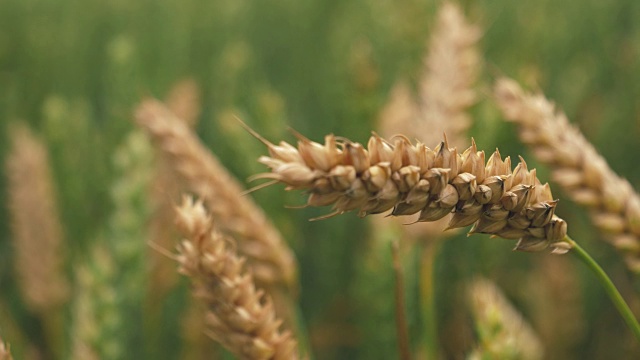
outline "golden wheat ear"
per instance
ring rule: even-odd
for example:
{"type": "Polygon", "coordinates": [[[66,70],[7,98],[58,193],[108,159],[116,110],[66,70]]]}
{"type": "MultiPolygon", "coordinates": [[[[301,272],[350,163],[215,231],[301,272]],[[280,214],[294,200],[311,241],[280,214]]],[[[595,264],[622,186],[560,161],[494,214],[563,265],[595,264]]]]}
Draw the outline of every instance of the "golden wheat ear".
{"type": "Polygon", "coordinates": [[[485,164],[484,152],[478,151],[475,142],[460,155],[455,148],[449,148],[446,141],[442,141],[432,150],[420,143],[412,144],[403,136],[395,137],[393,143],[373,134],[366,148],[360,144],[344,140],[338,143],[333,135],[326,136],[324,145],[307,140],[299,140],[297,148],[285,143],[286,152],[270,150],[270,156],[263,156],[258,160],[272,169],[267,177],[285,184],[289,190],[303,190],[309,193],[308,206],[333,206],[333,215],[355,210],[362,216],[390,211],[394,215],[407,215],[419,213],[419,221],[428,222],[437,220],[453,213],[448,227],[455,228],[473,225],[470,233],[486,233],[509,239],[519,239],[515,250],[528,251],[539,251],[551,246],[555,253],[566,253],[569,249],[563,240],[567,230],[566,222],[553,214],[558,201],[553,199],[548,183],[543,185],[537,177],[535,169],[529,170],[523,159],[512,171],[510,158],[502,159],[498,151],[494,152],[485,164]]]}
{"type": "Polygon", "coordinates": [[[290,332],[280,330],[282,321],[276,317],[271,297],[263,291],[256,288],[251,273],[244,270],[245,258],[237,256],[234,239],[225,236],[217,230],[211,215],[205,208],[203,202],[184,197],[182,204],[177,208],[176,217],[177,224],[185,237],[179,245],[177,258],[180,273],[190,278],[194,296],[202,301],[206,308],[205,320],[208,330],[207,334],[237,356],[244,359],[298,359],[297,344],[290,332]]]}
{"type": "Polygon", "coordinates": [[[503,114],[507,120],[518,124],[520,139],[531,148],[537,159],[551,167],[553,180],[576,202],[589,210],[594,223],[619,252],[623,254],[628,268],[635,273],[640,273],[640,197],[628,182],[614,173],[603,158],[576,127],[571,125],[564,113],[556,109],[555,105],[541,94],[526,93],[514,80],[503,78],[497,81],[494,90],[495,98],[503,114]]]}

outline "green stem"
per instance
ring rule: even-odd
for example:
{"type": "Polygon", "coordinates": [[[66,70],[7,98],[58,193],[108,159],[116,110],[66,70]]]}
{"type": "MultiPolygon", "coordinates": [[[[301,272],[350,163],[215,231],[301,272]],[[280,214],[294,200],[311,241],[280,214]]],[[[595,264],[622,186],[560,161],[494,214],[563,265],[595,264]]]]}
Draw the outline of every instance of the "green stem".
{"type": "Polygon", "coordinates": [[[611,280],[604,271],[590,255],[581,247],[567,235],[563,240],[572,246],[572,252],[577,257],[593,272],[604,287],[607,293],[638,341],[640,341],[640,325],[629,307],[611,280]]]}
{"type": "Polygon", "coordinates": [[[436,254],[439,248],[440,241],[433,239],[428,241],[424,240],[419,244],[420,248],[420,275],[419,279],[420,303],[420,309],[424,330],[424,344],[427,359],[437,359],[438,351],[438,346],[437,323],[435,298],[434,273],[436,254]]]}

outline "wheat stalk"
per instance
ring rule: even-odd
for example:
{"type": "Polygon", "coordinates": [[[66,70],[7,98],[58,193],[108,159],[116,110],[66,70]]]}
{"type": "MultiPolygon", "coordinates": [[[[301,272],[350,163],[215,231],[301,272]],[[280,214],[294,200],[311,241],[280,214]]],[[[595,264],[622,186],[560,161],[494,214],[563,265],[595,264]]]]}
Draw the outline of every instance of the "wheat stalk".
{"type": "Polygon", "coordinates": [[[274,227],[266,218],[263,212],[246,196],[242,196],[243,191],[240,185],[198,139],[192,131],[163,105],[155,100],[147,100],[140,105],[136,113],[137,122],[145,128],[161,150],[171,159],[173,167],[188,185],[189,189],[204,199],[223,232],[230,234],[237,240],[240,253],[248,258],[248,263],[259,285],[270,290],[278,285],[284,285],[290,289],[295,289],[297,282],[297,267],[293,254],[274,227]]]}
{"type": "Polygon", "coordinates": [[[53,310],[64,304],[69,294],[69,286],[62,269],[63,259],[61,248],[63,241],[62,227],[58,218],[55,195],[47,150],[42,142],[25,126],[17,126],[12,129],[13,148],[6,161],[6,172],[8,179],[8,194],[15,253],[15,265],[24,299],[28,307],[42,315],[50,316],[53,310]]]}
{"type": "Polygon", "coordinates": [[[524,92],[515,81],[508,79],[500,79],[495,85],[495,97],[506,119],[519,125],[521,140],[532,148],[535,156],[542,162],[549,165],[553,171],[553,178],[570,196],[574,201],[590,210],[593,223],[606,235],[615,248],[623,254],[628,268],[636,273],[640,273],[640,197],[626,180],[621,178],[610,169],[606,161],[585,138],[578,129],[570,124],[565,114],[556,110],[555,106],[541,94],[535,95],[524,92]]]}
{"type": "Polygon", "coordinates": [[[179,272],[189,277],[192,283],[194,296],[202,300],[207,308],[206,320],[210,336],[242,359],[296,359],[296,343],[289,332],[283,332],[279,330],[281,323],[276,317],[270,297],[255,287],[252,275],[242,270],[245,260],[237,255],[234,246],[235,242],[217,231],[209,214],[201,201],[195,201],[186,196],[177,211],[177,225],[186,237],[178,247],[179,272]]]}
{"type": "Polygon", "coordinates": [[[478,151],[475,142],[460,155],[455,148],[449,148],[446,138],[433,151],[422,143],[412,144],[405,136],[396,136],[390,142],[375,134],[370,138],[366,149],[361,144],[331,135],[326,136],[324,145],[313,142],[298,134],[298,148],[285,142],[275,145],[254,134],[268,146],[270,155],[260,157],[259,161],[271,168],[272,172],[258,175],[254,177],[274,180],[286,184],[288,190],[303,190],[309,193],[308,206],[333,205],[334,211],[324,218],[357,209],[360,216],[382,213],[392,209],[391,215],[420,214],[418,221],[434,221],[453,213],[448,228],[457,228],[475,224],[469,233],[486,233],[509,239],[519,239],[516,250],[529,251],[543,250],[550,245],[557,254],[569,251],[568,243],[561,241],[566,235],[566,222],[553,214],[558,200],[553,200],[548,184],[541,185],[534,169],[530,171],[523,159],[512,172],[510,158],[502,159],[497,149],[485,164],[484,152],[478,151]]]}

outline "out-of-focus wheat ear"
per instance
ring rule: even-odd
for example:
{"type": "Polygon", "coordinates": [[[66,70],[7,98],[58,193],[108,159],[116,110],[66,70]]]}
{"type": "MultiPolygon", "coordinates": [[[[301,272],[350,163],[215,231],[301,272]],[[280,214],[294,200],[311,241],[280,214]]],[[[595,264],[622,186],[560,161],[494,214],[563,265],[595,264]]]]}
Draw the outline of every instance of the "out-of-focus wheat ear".
{"type": "Polygon", "coordinates": [[[0,336],[0,360],[13,360],[13,358],[11,354],[10,347],[4,343],[3,339],[0,336]]]}
{"type": "Polygon", "coordinates": [[[6,161],[6,172],[8,179],[8,196],[13,238],[16,271],[19,278],[19,285],[25,302],[30,309],[42,315],[46,315],[63,305],[69,295],[69,284],[63,272],[63,234],[56,203],[55,193],[47,149],[40,139],[33,134],[26,126],[17,125],[11,128],[12,149],[6,161]]]}
{"type": "Polygon", "coordinates": [[[437,142],[445,132],[453,146],[465,147],[467,139],[464,134],[470,125],[470,120],[466,110],[475,103],[477,95],[474,87],[481,65],[478,44],[482,34],[479,27],[468,22],[459,6],[451,2],[444,2],[437,15],[436,25],[429,41],[428,51],[424,60],[424,68],[419,81],[418,98],[414,98],[408,86],[400,81],[391,91],[391,98],[381,113],[379,125],[382,134],[387,137],[402,133],[410,138],[417,138],[428,144],[437,142]]]}
{"type": "Polygon", "coordinates": [[[137,122],[148,132],[158,147],[170,159],[172,167],[179,175],[190,191],[196,194],[204,200],[222,231],[233,236],[238,243],[238,251],[248,258],[248,263],[259,285],[269,291],[275,290],[279,287],[287,287],[293,294],[297,286],[297,265],[292,252],[273,225],[269,222],[260,208],[247,196],[242,195],[243,189],[218,160],[200,141],[190,129],[160,102],[151,99],[143,102],[139,107],[136,113],[137,122]]]}
{"type": "Polygon", "coordinates": [[[477,279],[469,287],[470,304],[475,321],[478,338],[478,345],[467,359],[477,360],[489,358],[494,359],[511,359],[534,360],[543,359],[544,350],[541,342],[531,327],[513,307],[495,284],[485,279],[477,279]]]}
{"type": "Polygon", "coordinates": [[[165,98],[165,102],[168,108],[179,118],[192,128],[196,126],[202,110],[201,103],[201,94],[199,86],[193,78],[186,78],[176,83],[171,89],[165,98]]]}
{"type": "MultiPolygon", "coordinates": [[[[173,247],[177,233],[174,222],[174,205],[180,201],[180,196],[182,192],[180,179],[173,170],[171,164],[171,159],[161,151],[157,151],[155,174],[152,180],[150,194],[153,212],[149,225],[150,233],[149,240],[158,248],[169,249],[173,247]]],[[[183,121],[191,128],[195,128],[201,113],[200,89],[194,79],[186,78],[176,83],[165,97],[166,106],[175,114],[177,118],[183,121]]],[[[147,309],[158,308],[162,303],[156,299],[163,297],[174,287],[178,279],[173,262],[168,259],[153,248],[149,246],[149,257],[151,266],[149,285],[149,293],[153,293],[155,299],[148,304],[147,309]]]]}
{"type": "Polygon", "coordinates": [[[498,80],[495,86],[495,98],[506,119],[519,125],[520,139],[531,148],[535,156],[542,162],[551,167],[554,181],[559,184],[572,199],[589,210],[594,224],[624,257],[628,268],[636,274],[640,274],[640,197],[628,182],[614,173],[603,158],[576,127],[571,125],[564,113],[556,109],[555,105],[541,94],[526,93],[514,80],[504,78],[498,80]]]}
{"type": "MultiPolygon", "coordinates": [[[[416,138],[429,145],[439,141],[443,133],[447,134],[449,143],[460,148],[467,146],[468,139],[465,134],[471,123],[467,110],[475,103],[477,95],[474,87],[481,65],[478,44],[481,34],[480,28],[468,22],[459,6],[449,1],[443,3],[437,14],[436,24],[428,44],[428,51],[424,59],[424,67],[419,81],[418,98],[414,97],[408,85],[402,82],[397,83],[392,89],[390,99],[380,114],[379,123],[380,132],[388,139],[396,134],[403,134],[411,139],[416,138]]],[[[446,228],[446,221],[418,224],[415,226],[405,228],[411,237],[423,237],[444,236],[442,230],[446,228]]]]}
{"type": "MultiPolygon", "coordinates": [[[[109,190],[113,211],[108,220],[105,238],[107,246],[114,263],[112,287],[119,293],[114,302],[115,317],[121,318],[112,332],[108,333],[111,337],[110,342],[118,344],[122,352],[112,354],[111,358],[120,358],[130,356],[137,357],[142,356],[142,349],[138,344],[139,334],[143,332],[143,302],[145,295],[144,285],[147,279],[147,261],[146,257],[148,234],[148,222],[152,211],[149,199],[149,188],[153,174],[153,149],[146,135],[139,129],[133,129],[115,151],[112,157],[112,165],[116,177],[109,190]]],[[[153,294],[155,301],[160,300],[153,294]]]]}
{"type": "Polygon", "coordinates": [[[202,301],[206,308],[205,320],[208,328],[208,335],[237,356],[244,359],[298,359],[297,345],[290,332],[281,330],[282,321],[277,318],[269,295],[256,288],[251,272],[244,269],[245,259],[237,255],[234,239],[224,235],[216,229],[212,216],[205,207],[202,201],[195,201],[189,197],[185,196],[182,203],[176,210],[176,222],[185,237],[178,247],[177,259],[180,273],[190,278],[194,296],[202,301]]]}
{"type": "Polygon", "coordinates": [[[118,355],[122,355],[120,344],[111,342],[111,337],[103,334],[108,334],[114,330],[112,323],[119,327],[123,320],[115,305],[116,291],[113,287],[115,268],[111,254],[102,242],[96,242],[82,262],[76,265],[75,270],[74,294],[70,328],[71,358],[76,359],[92,359],[112,358],[110,353],[104,350],[108,349],[118,355]]]}

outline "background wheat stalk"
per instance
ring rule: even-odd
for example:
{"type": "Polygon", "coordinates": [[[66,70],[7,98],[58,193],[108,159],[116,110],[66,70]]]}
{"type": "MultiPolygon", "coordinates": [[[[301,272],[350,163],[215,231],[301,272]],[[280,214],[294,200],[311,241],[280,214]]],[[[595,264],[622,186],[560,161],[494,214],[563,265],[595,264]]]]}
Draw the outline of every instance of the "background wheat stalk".
{"type": "Polygon", "coordinates": [[[298,148],[285,142],[275,145],[263,139],[269,150],[270,156],[262,156],[259,160],[273,171],[253,177],[270,179],[286,184],[289,190],[305,190],[310,194],[306,205],[313,206],[333,205],[334,211],[326,217],[357,209],[360,216],[391,211],[391,215],[407,215],[420,213],[418,221],[435,221],[453,212],[448,228],[457,228],[475,224],[469,233],[487,233],[510,239],[520,239],[515,249],[526,251],[542,250],[551,245],[558,254],[568,251],[566,243],[561,241],[566,235],[566,222],[554,215],[557,200],[553,200],[548,184],[542,185],[534,170],[529,171],[523,158],[512,172],[510,158],[502,159],[497,149],[485,164],[484,152],[478,151],[474,142],[462,155],[454,148],[449,148],[446,139],[433,150],[420,143],[414,145],[404,136],[395,136],[392,144],[375,134],[370,138],[366,149],[360,144],[344,139],[338,141],[334,135],[326,136],[324,145],[313,142],[298,134],[298,148]]]}
{"type": "Polygon", "coordinates": [[[185,197],[181,205],[177,210],[177,225],[186,237],[178,247],[177,261],[180,263],[179,272],[189,277],[192,283],[194,296],[202,300],[207,309],[206,321],[209,330],[208,334],[242,359],[297,359],[296,344],[289,332],[279,330],[281,323],[276,317],[270,297],[255,287],[251,273],[242,270],[245,260],[236,254],[234,241],[215,230],[212,218],[201,201],[194,202],[191,198],[185,197]]]}
{"type": "Polygon", "coordinates": [[[506,78],[496,81],[495,98],[506,119],[519,125],[520,139],[532,148],[534,154],[539,160],[552,168],[553,178],[569,195],[574,201],[590,210],[593,222],[607,237],[617,250],[623,254],[628,268],[635,273],[640,273],[640,198],[629,183],[611,170],[606,161],[585,138],[578,129],[570,124],[565,114],[555,109],[555,105],[540,94],[526,93],[515,81],[506,78]]]}

